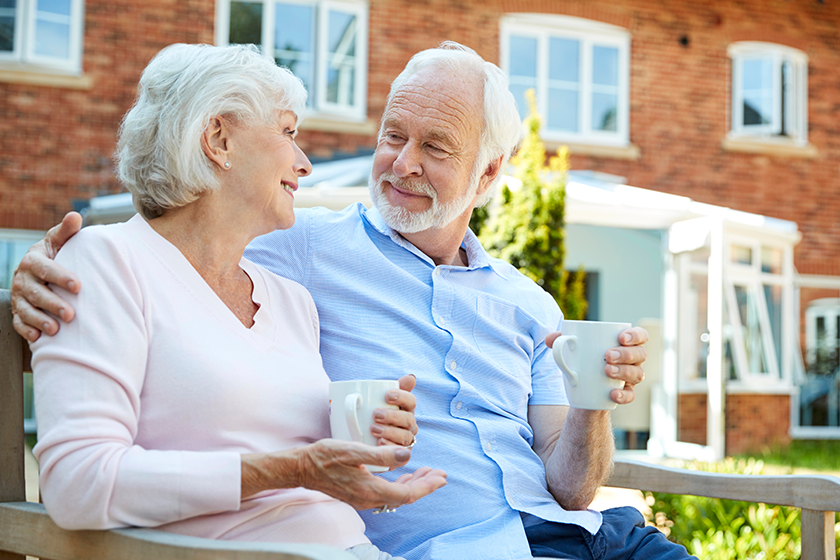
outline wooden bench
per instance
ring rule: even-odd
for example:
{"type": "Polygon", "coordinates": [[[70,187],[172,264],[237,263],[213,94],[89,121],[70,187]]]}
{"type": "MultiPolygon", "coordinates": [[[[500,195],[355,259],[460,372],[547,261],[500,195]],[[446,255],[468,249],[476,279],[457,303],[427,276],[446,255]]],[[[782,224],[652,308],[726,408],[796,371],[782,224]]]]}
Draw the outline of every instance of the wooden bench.
{"type": "MultiPolygon", "coordinates": [[[[134,528],[105,531],[68,531],[55,526],[42,505],[25,502],[23,406],[23,390],[24,342],[12,329],[9,290],[0,290],[0,560],[24,560],[25,555],[54,560],[88,560],[100,558],[114,560],[322,560],[353,560],[352,555],[337,549],[319,545],[246,543],[213,540],[182,536],[155,530],[134,528]]],[[[757,476],[713,474],[652,465],[635,461],[617,460],[609,485],[624,488],[795,506],[802,509],[802,560],[834,560],[834,511],[840,510],[840,478],[828,476],[757,476]]]]}

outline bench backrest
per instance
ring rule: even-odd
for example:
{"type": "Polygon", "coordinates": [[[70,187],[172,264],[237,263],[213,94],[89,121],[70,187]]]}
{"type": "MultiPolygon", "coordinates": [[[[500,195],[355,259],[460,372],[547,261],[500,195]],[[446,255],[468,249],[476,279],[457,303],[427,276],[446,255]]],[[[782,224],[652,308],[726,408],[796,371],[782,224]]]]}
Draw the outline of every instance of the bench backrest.
{"type": "Polygon", "coordinates": [[[25,501],[24,460],[23,395],[23,364],[24,340],[13,330],[10,295],[8,290],[0,290],[0,502],[25,501]]]}

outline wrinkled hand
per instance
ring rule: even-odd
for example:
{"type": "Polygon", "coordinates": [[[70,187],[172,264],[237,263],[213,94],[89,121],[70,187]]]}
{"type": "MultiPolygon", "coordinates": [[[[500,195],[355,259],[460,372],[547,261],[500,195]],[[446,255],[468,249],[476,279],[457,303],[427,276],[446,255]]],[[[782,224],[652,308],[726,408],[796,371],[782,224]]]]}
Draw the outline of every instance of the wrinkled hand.
{"type": "Polygon", "coordinates": [[[23,337],[31,342],[37,340],[42,332],[52,335],[58,331],[59,325],[53,316],[69,322],[74,316],[74,309],[50,290],[45,283],[53,283],[62,287],[72,293],[78,293],[81,287],[81,283],[76,275],[55,263],[53,259],[66,241],[81,229],[82,219],[78,213],[70,212],[64,218],[61,223],[48,231],[44,239],[33,245],[22,259],[14,274],[11,290],[14,329],[23,337]]]}
{"type": "MultiPolygon", "coordinates": [[[[380,465],[392,468],[404,465],[410,459],[410,451],[398,446],[370,446],[360,443],[326,439],[283,453],[258,456],[256,463],[261,475],[251,480],[261,480],[262,487],[247,487],[243,478],[243,496],[272,487],[304,487],[319,491],[349,504],[359,510],[378,508],[384,505],[395,507],[411,503],[427,495],[446,484],[446,475],[443,471],[424,467],[402,476],[394,482],[375,476],[368,471],[364,464],[380,465]]],[[[243,456],[243,477],[246,476],[248,456],[243,456]]]]}
{"type": "Polygon", "coordinates": [[[389,445],[410,446],[418,432],[418,428],[414,414],[416,406],[416,398],[410,393],[416,385],[416,378],[412,375],[406,375],[399,379],[399,389],[388,391],[386,395],[386,403],[399,406],[399,410],[383,408],[376,408],[373,413],[375,423],[371,425],[370,431],[378,440],[378,445],[389,445]]]}
{"type": "MultiPolygon", "coordinates": [[[[630,404],[635,398],[634,387],[644,379],[644,372],[641,366],[646,359],[646,352],[643,346],[650,339],[646,330],[640,327],[632,327],[623,331],[619,336],[619,346],[608,350],[605,355],[605,374],[610,377],[624,381],[624,389],[613,389],[610,394],[611,399],[618,404],[630,404]]],[[[555,332],[548,335],[545,340],[546,344],[551,348],[556,338],[560,337],[561,332],[555,332]]]]}

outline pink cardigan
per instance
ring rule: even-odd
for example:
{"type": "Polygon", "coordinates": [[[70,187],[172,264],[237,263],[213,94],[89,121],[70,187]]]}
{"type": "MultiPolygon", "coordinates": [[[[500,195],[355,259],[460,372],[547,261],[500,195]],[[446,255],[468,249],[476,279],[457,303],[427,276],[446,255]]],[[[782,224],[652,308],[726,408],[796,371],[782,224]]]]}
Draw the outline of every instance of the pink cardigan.
{"type": "Polygon", "coordinates": [[[78,273],[83,287],[78,296],[56,289],[77,311],[77,317],[53,337],[43,336],[32,346],[39,442],[33,451],[40,462],[42,498],[50,515],[61,527],[102,529],[125,526],[157,527],[173,532],[219,539],[321,543],[345,548],[366,542],[363,522],[350,506],[318,492],[300,488],[270,491],[240,502],[240,453],[280,451],[329,437],[327,379],[319,354],[319,326],[315,305],[305,288],[242,259],[241,266],[254,282],[253,299],[261,305],[251,329],[245,328],[175,247],[159,235],[137,215],[125,224],[84,228],[61,250],[56,261],[78,273]]]}

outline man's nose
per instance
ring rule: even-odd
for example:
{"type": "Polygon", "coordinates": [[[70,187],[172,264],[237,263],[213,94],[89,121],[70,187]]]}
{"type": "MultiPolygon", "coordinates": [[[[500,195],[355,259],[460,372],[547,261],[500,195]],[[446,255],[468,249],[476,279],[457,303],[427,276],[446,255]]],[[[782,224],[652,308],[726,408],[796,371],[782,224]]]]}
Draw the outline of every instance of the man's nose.
{"type": "Polygon", "coordinates": [[[421,176],[423,172],[420,158],[421,154],[419,145],[414,142],[406,142],[402,147],[396,159],[393,164],[393,171],[398,177],[421,176]]]}

